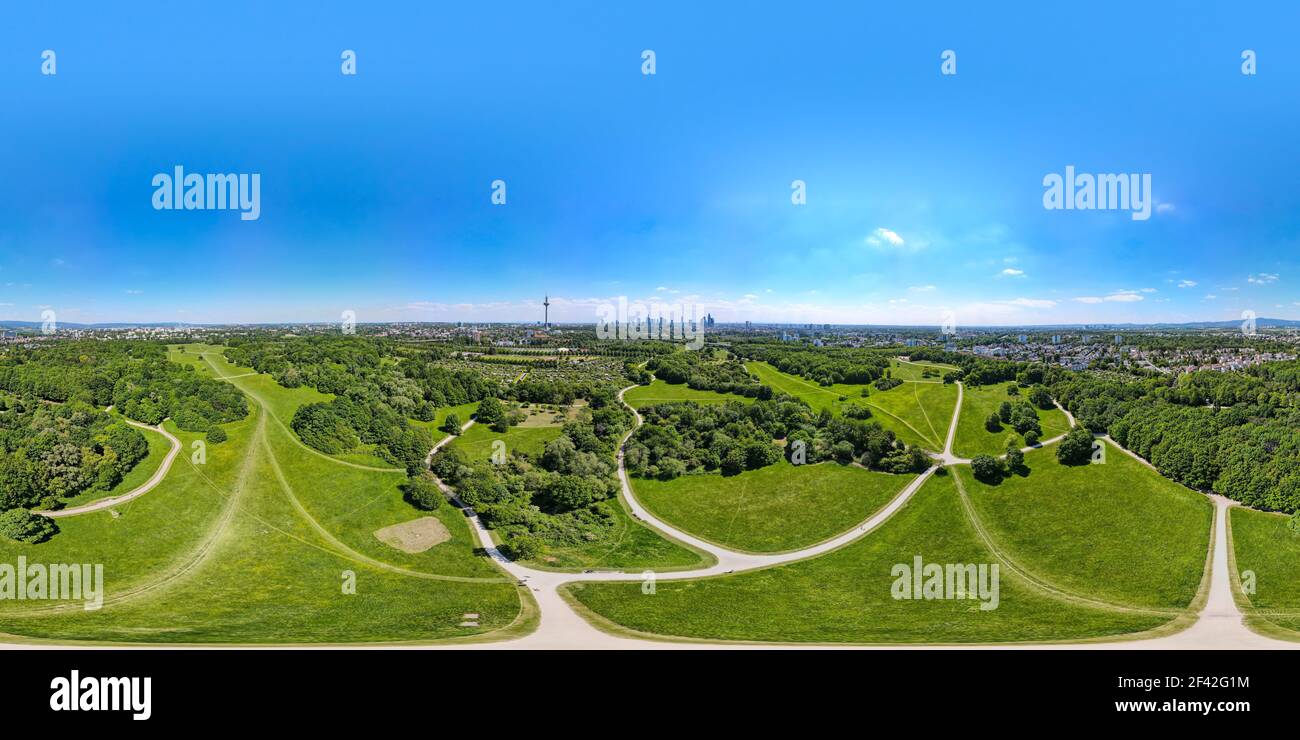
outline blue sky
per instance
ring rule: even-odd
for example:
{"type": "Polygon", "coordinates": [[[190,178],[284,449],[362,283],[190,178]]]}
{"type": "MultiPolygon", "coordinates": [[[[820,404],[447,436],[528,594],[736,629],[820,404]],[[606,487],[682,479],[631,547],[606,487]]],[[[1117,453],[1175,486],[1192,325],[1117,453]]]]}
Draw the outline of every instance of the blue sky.
{"type": "Polygon", "coordinates": [[[557,3],[313,3],[302,11],[280,3],[124,3],[109,10],[54,2],[15,4],[0,27],[0,163],[0,319],[37,319],[48,306],[65,322],[335,320],[348,309],[361,321],[532,319],[549,292],[553,320],[594,321],[594,305],[614,297],[696,303],[722,320],[937,324],[947,310],[962,324],[1233,319],[1249,308],[1261,316],[1300,318],[1300,152],[1295,133],[1300,114],[1300,6],[1283,2],[1196,4],[1197,11],[1105,2],[1067,11],[1046,3],[999,12],[961,2],[895,10],[864,3],[557,3]],[[1087,173],[1150,173],[1157,210],[1147,222],[1116,211],[1045,211],[1042,178],[1068,165],[1087,173]],[[235,212],[153,210],[151,178],[178,165],[190,172],[261,173],[261,218],[243,222],[235,212]],[[339,72],[343,49],[357,51],[357,76],[339,72]],[[791,204],[791,181],[807,182],[807,205],[791,204]],[[57,53],[57,75],[39,73],[44,49],[57,53]],[[939,74],[945,49],[957,53],[957,75],[939,74]],[[1258,74],[1240,73],[1245,48],[1257,52],[1258,74]],[[506,181],[507,204],[491,204],[491,182],[506,181]],[[641,75],[643,49],[656,52],[656,75],[641,75]]]}

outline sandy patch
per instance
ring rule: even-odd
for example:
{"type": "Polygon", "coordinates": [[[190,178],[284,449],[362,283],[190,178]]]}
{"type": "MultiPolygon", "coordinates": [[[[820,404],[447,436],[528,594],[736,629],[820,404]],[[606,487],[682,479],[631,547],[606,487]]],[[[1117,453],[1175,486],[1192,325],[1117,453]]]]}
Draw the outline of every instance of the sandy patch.
{"type": "Polygon", "coordinates": [[[373,533],[382,542],[394,548],[407,553],[420,553],[450,539],[450,534],[445,525],[436,517],[424,517],[379,529],[373,533]]]}

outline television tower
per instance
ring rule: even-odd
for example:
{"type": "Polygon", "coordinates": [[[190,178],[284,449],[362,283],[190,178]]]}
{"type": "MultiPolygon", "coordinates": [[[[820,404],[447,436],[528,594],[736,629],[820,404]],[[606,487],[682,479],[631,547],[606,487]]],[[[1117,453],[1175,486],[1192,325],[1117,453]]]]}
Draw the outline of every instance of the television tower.
{"type": "Polygon", "coordinates": [[[544,327],[549,329],[549,294],[544,299],[544,327]]]}

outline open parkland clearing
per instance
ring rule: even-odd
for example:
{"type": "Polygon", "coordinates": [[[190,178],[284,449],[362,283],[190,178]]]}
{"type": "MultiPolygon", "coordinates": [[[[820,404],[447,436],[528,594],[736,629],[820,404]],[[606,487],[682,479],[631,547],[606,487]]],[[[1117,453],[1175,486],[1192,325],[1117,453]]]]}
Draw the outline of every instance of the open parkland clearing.
{"type": "MultiPolygon", "coordinates": [[[[1283,647],[1300,645],[1300,545],[1283,516],[1249,509],[1182,487],[1106,438],[1106,464],[1064,465],[1053,448],[1075,421],[1060,407],[1038,412],[1044,441],[1026,450],[1022,468],[990,483],[976,479],[968,458],[1005,451],[1006,433],[989,431],[983,422],[1007,396],[1007,381],[976,387],[938,379],[953,367],[891,360],[892,388],[816,383],[755,360],[743,367],[757,382],[837,418],[849,402],[871,408],[871,419],[931,461],[922,473],[893,473],[830,460],[797,466],[786,460],[732,474],[701,472],[664,479],[629,474],[623,450],[644,420],[639,410],[679,403],[747,407],[755,398],[654,380],[620,390],[614,402],[633,420],[616,445],[618,494],[596,504],[607,534],[511,559],[501,537],[438,480],[452,502],[423,512],[403,496],[407,473],[370,444],[332,455],[306,444],[291,424],[300,407],[336,398],[306,385],[288,389],[269,374],[231,362],[223,345],[170,344],[166,359],[202,377],[234,385],[249,402],[246,418],[222,424],[225,442],[203,445],[204,434],[181,430],[171,419],[145,431],[148,453],[115,487],[70,498],[57,516],[58,535],[34,545],[0,538],[0,562],[104,563],[103,604],[0,601],[0,629],[8,642],[100,644],[389,645],[594,648],[795,645],[998,645],[1112,647],[1283,647]],[[898,567],[927,563],[998,565],[1000,581],[977,598],[924,598],[920,571],[915,597],[899,597],[898,567]],[[1269,588],[1242,590],[1242,571],[1269,588]],[[425,544],[403,548],[407,534],[425,544]]],[[[436,452],[452,449],[470,465],[487,465],[498,447],[538,460],[568,423],[590,413],[582,401],[571,405],[509,404],[523,419],[503,432],[476,422],[477,402],[448,405],[409,425],[429,431],[436,452]],[[454,435],[445,428],[451,414],[463,425],[454,435]]]]}

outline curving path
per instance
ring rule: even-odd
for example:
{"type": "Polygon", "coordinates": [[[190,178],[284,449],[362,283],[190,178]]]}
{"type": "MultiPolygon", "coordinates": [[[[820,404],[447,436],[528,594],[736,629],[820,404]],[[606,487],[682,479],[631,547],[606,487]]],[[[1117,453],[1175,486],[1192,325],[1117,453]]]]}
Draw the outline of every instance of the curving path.
{"type": "MultiPolygon", "coordinates": [[[[496,546],[489,531],[474,514],[469,519],[483,549],[503,569],[530,590],[540,609],[540,623],[537,630],[519,639],[475,647],[556,649],[593,648],[678,648],[701,647],[704,643],[671,643],[617,636],[598,630],[576,612],[559,594],[558,589],[565,584],[581,581],[641,581],[645,572],[601,571],[571,573],[534,569],[517,563],[504,556],[496,546]]],[[[934,465],[915,478],[884,507],[864,522],[834,538],[802,550],[778,554],[755,554],[735,552],[697,538],[658,519],[641,505],[633,494],[623,462],[623,446],[643,421],[639,412],[624,401],[623,394],[636,385],[619,390],[618,397],[634,414],[637,423],[619,441],[617,457],[622,497],[636,518],[667,536],[709,553],[717,560],[713,565],[695,570],[655,573],[655,579],[661,581],[713,576],[782,564],[816,556],[838,548],[872,531],[900,509],[939,467],[934,465]]],[[[458,504],[462,505],[452,489],[438,479],[439,487],[458,504]]],[[[433,446],[429,457],[455,437],[450,435],[433,446]]],[[[473,423],[472,419],[461,428],[468,429],[473,423]]]]}
{"type": "MultiPolygon", "coordinates": [[[[621,571],[596,571],[577,574],[534,569],[511,561],[498,550],[489,531],[475,514],[469,520],[485,552],[504,570],[530,590],[540,610],[539,628],[522,638],[474,646],[478,649],[689,649],[725,647],[742,648],[891,648],[897,646],[819,646],[689,640],[667,636],[651,640],[607,633],[594,627],[559,594],[560,586],[579,581],[641,581],[644,574],[621,571]]],[[[1215,537],[1211,543],[1208,599],[1191,626],[1172,635],[1146,639],[1122,639],[1112,642],[1000,645],[946,645],[940,647],[966,649],[1300,649],[1300,644],[1266,637],[1248,630],[1233,595],[1228,563],[1226,510],[1236,502],[1214,495],[1216,514],[1215,537]]],[[[639,504],[632,491],[623,462],[623,446],[643,420],[638,411],[625,403],[623,394],[635,385],[621,390],[617,396],[633,413],[637,422],[620,440],[617,456],[622,497],[637,519],[666,535],[711,554],[718,562],[702,569],[656,573],[654,579],[662,581],[714,576],[777,565],[815,557],[845,545],[874,530],[902,507],[939,467],[932,466],[906,486],[891,502],[860,525],[830,540],[796,552],[767,555],[734,552],[692,536],[660,520],[639,504]]],[[[968,462],[951,454],[961,407],[962,385],[958,383],[959,394],[942,453],[934,457],[944,465],[968,462]]],[[[460,505],[454,491],[438,480],[442,490],[460,505]]],[[[430,456],[453,438],[451,434],[433,447],[430,456]]],[[[1077,422],[1064,408],[1072,428],[1077,422]]],[[[1064,434],[1039,444],[1051,444],[1064,434]]],[[[474,423],[472,419],[461,428],[466,430],[474,423]]]]}
{"type": "Polygon", "coordinates": [[[155,426],[151,426],[123,417],[128,424],[140,428],[158,432],[170,441],[171,447],[162,463],[152,476],[140,486],[127,493],[97,500],[81,506],[55,511],[40,511],[32,512],[51,518],[63,518],[103,510],[125,503],[141,496],[153,489],[165,478],[172,464],[182,448],[181,441],[165,429],[162,422],[155,426]]]}

